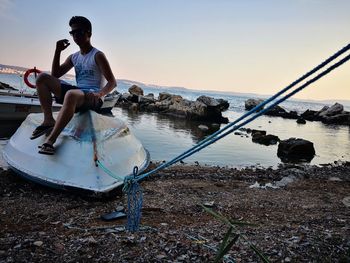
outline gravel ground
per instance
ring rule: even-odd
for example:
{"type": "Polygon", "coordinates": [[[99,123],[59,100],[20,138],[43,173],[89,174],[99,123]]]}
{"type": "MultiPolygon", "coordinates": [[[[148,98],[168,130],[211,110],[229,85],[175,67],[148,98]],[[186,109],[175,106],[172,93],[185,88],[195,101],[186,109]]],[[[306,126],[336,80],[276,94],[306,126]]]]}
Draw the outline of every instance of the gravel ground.
{"type": "Polygon", "coordinates": [[[0,179],[0,262],[176,262],[209,262],[214,259],[218,247],[228,227],[203,210],[200,205],[205,203],[213,209],[229,218],[251,223],[257,225],[240,227],[234,230],[241,237],[229,252],[225,262],[261,262],[246,240],[257,246],[271,262],[350,262],[350,162],[336,165],[326,165],[322,167],[290,165],[282,166],[277,169],[266,169],[252,168],[240,170],[220,167],[178,165],[165,170],[142,182],[144,193],[141,230],[137,234],[124,231],[125,219],[107,222],[101,220],[100,216],[113,210],[118,206],[126,206],[126,196],[113,196],[102,200],[47,188],[25,181],[10,171],[1,171],[0,179]],[[261,187],[265,185],[279,181],[278,185],[288,184],[279,188],[261,187]]]}

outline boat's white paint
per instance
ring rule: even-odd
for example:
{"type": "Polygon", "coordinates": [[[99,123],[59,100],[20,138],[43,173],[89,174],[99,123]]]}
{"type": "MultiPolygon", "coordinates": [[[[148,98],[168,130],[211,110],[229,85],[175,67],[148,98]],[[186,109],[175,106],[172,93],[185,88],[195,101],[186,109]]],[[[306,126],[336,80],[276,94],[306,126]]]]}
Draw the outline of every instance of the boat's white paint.
{"type": "Polygon", "coordinates": [[[91,111],[82,114],[76,114],[59,137],[55,145],[55,155],[43,155],[38,153],[38,146],[45,142],[45,135],[34,140],[29,139],[32,132],[43,120],[43,114],[30,114],[11,138],[5,147],[3,153],[4,158],[9,166],[27,178],[40,183],[59,188],[70,188],[70,187],[88,190],[98,193],[106,193],[123,184],[123,180],[118,180],[105,173],[100,167],[96,167],[93,159],[94,153],[94,148],[92,139],[94,134],[96,139],[98,158],[107,168],[122,179],[132,173],[134,166],[138,166],[141,171],[147,167],[149,162],[149,155],[142,145],[130,132],[127,126],[120,120],[110,117],[104,116],[91,111]],[[95,133],[91,132],[93,126],[95,133]]]}

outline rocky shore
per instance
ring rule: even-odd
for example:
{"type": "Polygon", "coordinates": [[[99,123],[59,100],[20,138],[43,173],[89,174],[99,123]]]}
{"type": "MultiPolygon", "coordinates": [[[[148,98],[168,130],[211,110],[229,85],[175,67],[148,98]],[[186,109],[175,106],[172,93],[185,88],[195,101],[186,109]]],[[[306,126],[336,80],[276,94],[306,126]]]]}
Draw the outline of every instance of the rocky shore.
{"type": "Polygon", "coordinates": [[[228,118],[222,116],[222,112],[228,109],[229,104],[226,100],[220,99],[216,99],[206,96],[201,96],[196,99],[196,101],[192,101],[182,98],[182,96],[163,92],[159,93],[158,99],[152,93],[145,95],[143,90],[139,87],[134,85],[129,88],[128,92],[123,94],[116,105],[134,111],[139,111],[156,112],[167,115],[174,116],[190,120],[203,121],[214,123],[228,123],[228,118]]]}
{"type": "MultiPolygon", "coordinates": [[[[126,196],[117,196],[106,199],[93,199],[66,192],[57,191],[24,181],[10,171],[2,171],[0,175],[0,262],[176,262],[207,262],[213,259],[227,229],[225,225],[203,210],[200,204],[206,204],[229,218],[255,224],[256,226],[242,227],[237,230],[262,251],[271,262],[350,262],[350,163],[336,164],[321,167],[309,166],[286,165],[276,169],[261,169],[254,167],[240,170],[222,167],[216,167],[177,165],[161,172],[141,183],[144,190],[144,200],[141,232],[133,233],[124,232],[125,219],[109,222],[101,221],[100,216],[113,210],[118,206],[126,206],[126,196]]],[[[257,256],[249,247],[246,241],[242,239],[229,250],[227,262],[233,258],[237,262],[259,262],[257,256]]]]}
{"type": "MultiPolygon", "coordinates": [[[[350,125],[350,112],[344,110],[344,105],[337,103],[333,104],[335,105],[329,106],[325,106],[318,111],[312,110],[309,109],[299,115],[296,111],[289,111],[289,112],[282,107],[278,105],[267,111],[264,115],[271,116],[280,117],[288,119],[296,119],[299,124],[304,124],[308,121],[320,121],[327,124],[350,125]]],[[[245,110],[251,110],[263,101],[262,99],[249,99],[245,101],[245,110]]]]}

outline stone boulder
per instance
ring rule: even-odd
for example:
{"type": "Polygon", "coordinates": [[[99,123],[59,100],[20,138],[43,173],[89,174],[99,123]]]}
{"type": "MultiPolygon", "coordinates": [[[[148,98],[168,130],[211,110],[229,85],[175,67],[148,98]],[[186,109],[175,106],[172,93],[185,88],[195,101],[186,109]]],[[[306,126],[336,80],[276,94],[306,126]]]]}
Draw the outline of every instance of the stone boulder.
{"type": "Polygon", "coordinates": [[[246,129],[247,133],[251,133],[252,135],[252,137],[266,135],[266,131],[263,130],[249,129],[250,128],[246,129]]]}
{"type": "Polygon", "coordinates": [[[287,113],[287,111],[285,109],[278,105],[276,105],[276,106],[270,109],[266,112],[265,111],[265,115],[272,116],[281,116],[287,113]]]}
{"type": "Polygon", "coordinates": [[[350,112],[349,112],[344,111],[339,114],[338,114],[331,116],[326,116],[322,118],[322,122],[326,124],[337,124],[346,125],[350,125],[350,112]]]}
{"type": "MultiPolygon", "coordinates": [[[[246,100],[245,103],[245,109],[249,111],[250,110],[252,109],[264,101],[263,99],[251,99],[253,98],[246,100]]],[[[264,108],[262,107],[260,110],[261,110],[264,108]]]]}
{"type": "Polygon", "coordinates": [[[322,118],[327,117],[334,116],[342,113],[344,109],[343,105],[339,104],[340,103],[335,103],[335,104],[328,108],[327,106],[322,109],[318,113],[317,115],[322,118]]]}
{"type": "Polygon", "coordinates": [[[299,124],[306,124],[306,120],[304,118],[300,117],[299,117],[296,122],[299,124]]]}
{"type": "Polygon", "coordinates": [[[178,102],[175,101],[171,103],[171,100],[168,99],[161,102],[162,104],[166,101],[170,101],[169,109],[165,111],[166,114],[180,117],[184,117],[187,119],[202,121],[206,121],[223,123],[227,123],[228,119],[222,116],[220,108],[222,106],[218,105],[217,107],[211,107],[202,102],[197,100],[195,102],[184,99],[178,102]]]}
{"type": "Polygon", "coordinates": [[[209,107],[211,107],[219,109],[220,111],[224,111],[228,109],[229,108],[229,104],[228,101],[221,99],[217,99],[210,97],[202,95],[203,96],[198,97],[197,100],[198,101],[203,103],[209,107]]]}
{"type": "Polygon", "coordinates": [[[145,95],[147,96],[138,96],[138,102],[141,104],[146,104],[155,103],[155,101],[154,94],[150,93],[150,94],[145,95]]]}
{"type": "Polygon", "coordinates": [[[256,143],[262,144],[267,146],[277,144],[280,140],[277,136],[269,134],[268,135],[257,132],[258,133],[252,133],[252,141],[256,143]]]}
{"type": "Polygon", "coordinates": [[[167,99],[171,98],[172,94],[164,92],[160,92],[162,93],[159,93],[158,100],[159,101],[167,100],[167,99]]]}
{"type": "Polygon", "coordinates": [[[134,94],[123,94],[121,100],[117,105],[125,108],[132,109],[136,108],[132,103],[138,103],[138,110],[142,111],[155,112],[193,120],[221,123],[228,123],[228,118],[222,117],[222,111],[226,110],[229,106],[229,104],[226,100],[213,98],[205,96],[201,96],[195,101],[184,99],[179,95],[175,95],[165,92],[161,92],[158,97],[157,101],[152,93],[145,96],[135,94],[140,94],[134,84],[128,91],[134,94]]]}
{"type": "Polygon", "coordinates": [[[284,140],[279,142],[277,156],[284,162],[297,162],[306,161],[308,162],[312,160],[315,154],[315,151],[313,143],[309,141],[303,139],[297,138],[289,138],[291,139],[284,140]]]}
{"type": "Polygon", "coordinates": [[[130,94],[138,96],[143,96],[144,94],[143,89],[136,85],[132,85],[128,90],[130,94]]]}
{"type": "Polygon", "coordinates": [[[119,103],[124,104],[125,104],[128,106],[131,106],[127,104],[135,103],[138,103],[139,101],[139,96],[137,95],[132,94],[128,93],[123,93],[121,96],[119,103]]]}
{"type": "Polygon", "coordinates": [[[309,121],[315,121],[318,115],[317,113],[319,112],[312,110],[307,109],[309,110],[307,110],[299,116],[302,118],[309,121]]]}
{"type": "Polygon", "coordinates": [[[326,124],[350,125],[350,112],[346,111],[344,111],[344,106],[338,103],[336,103],[330,107],[326,106],[324,106],[321,110],[317,111],[309,110],[305,111],[301,116],[303,119],[311,121],[321,121],[326,124]]]}

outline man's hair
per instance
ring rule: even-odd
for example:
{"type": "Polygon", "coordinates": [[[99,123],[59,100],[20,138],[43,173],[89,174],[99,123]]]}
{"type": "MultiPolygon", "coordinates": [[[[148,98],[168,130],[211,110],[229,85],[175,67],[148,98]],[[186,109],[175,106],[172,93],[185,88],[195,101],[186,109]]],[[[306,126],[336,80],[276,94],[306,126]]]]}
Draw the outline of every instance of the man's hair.
{"type": "Polygon", "coordinates": [[[92,26],[90,21],[86,18],[82,16],[74,16],[70,19],[69,24],[69,26],[72,26],[74,24],[78,24],[82,26],[83,28],[84,29],[91,33],[92,31],[92,26]]]}

